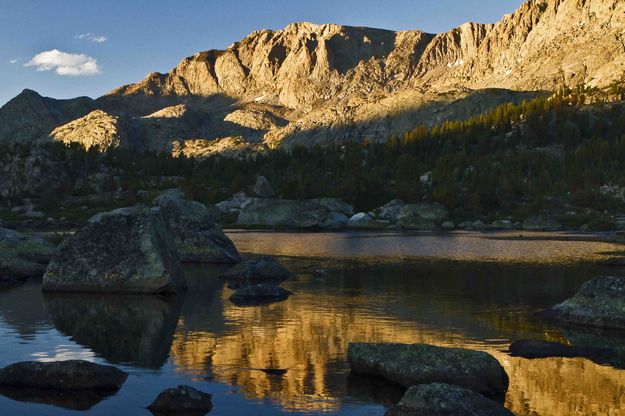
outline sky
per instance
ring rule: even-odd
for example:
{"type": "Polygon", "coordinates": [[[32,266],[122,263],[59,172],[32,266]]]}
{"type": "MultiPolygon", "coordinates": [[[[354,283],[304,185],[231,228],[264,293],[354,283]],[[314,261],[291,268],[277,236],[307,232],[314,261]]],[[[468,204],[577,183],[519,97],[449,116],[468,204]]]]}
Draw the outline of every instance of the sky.
{"type": "Polygon", "coordinates": [[[118,86],[141,80],[151,71],[168,72],[183,58],[199,51],[225,48],[258,29],[280,29],[293,22],[331,23],[398,30],[417,29],[432,33],[443,32],[467,22],[493,23],[522,4],[523,0],[317,0],[307,2],[293,0],[17,0],[0,0],[0,106],[28,87],[43,95],[58,98],[71,98],[79,96],[98,97],[118,86]]]}

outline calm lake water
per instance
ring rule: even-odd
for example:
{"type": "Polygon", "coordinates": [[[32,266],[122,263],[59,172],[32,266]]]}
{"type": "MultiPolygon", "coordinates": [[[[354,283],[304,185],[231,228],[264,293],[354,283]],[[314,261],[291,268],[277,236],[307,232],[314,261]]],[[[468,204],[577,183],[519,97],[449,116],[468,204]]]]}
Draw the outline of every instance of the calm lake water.
{"type": "Polygon", "coordinates": [[[571,296],[584,281],[601,274],[622,275],[625,269],[604,267],[595,263],[623,247],[609,243],[577,241],[561,234],[479,234],[411,235],[387,233],[342,233],[330,234],[233,232],[229,234],[243,253],[276,255],[296,276],[282,285],[295,293],[288,301],[261,307],[237,308],[228,301],[231,292],[217,276],[223,268],[212,266],[186,266],[189,292],[177,298],[126,296],[42,295],[40,279],[13,286],[0,286],[0,366],[23,360],[83,359],[117,365],[131,375],[119,393],[105,398],[59,400],[56,406],[26,402],[34,398],[0,396],[0,415],[150,415],[144,408],[165,388],[184,383],[213,394],[214,415],[338,414],[345,415],[383,415],[391,394],[351,376],[345,358],[347,345],[350,341],[424,343],[484,350],[496,356],[511,377],[506,406],[519,415],[625,415],[625,371],[583,359],[548,359],[532,361],[508,356],[505,351],[511,341],[522,338],[550,339],[582,345],[611,343],[625,347],[625,341],[617,337],[559,329],[534,317],[533,313],[571,296]],[[259,370],[267,368],[287,369],[286,375],[269,375],[259,370]],[[327,269],[326,277],[313,277],[314,270],[327,269]]]}

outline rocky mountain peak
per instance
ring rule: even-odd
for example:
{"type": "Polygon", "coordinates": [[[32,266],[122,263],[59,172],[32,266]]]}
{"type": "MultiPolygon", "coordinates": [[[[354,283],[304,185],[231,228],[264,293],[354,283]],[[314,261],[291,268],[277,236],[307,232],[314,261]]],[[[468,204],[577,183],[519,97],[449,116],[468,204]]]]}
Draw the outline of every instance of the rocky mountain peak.
{"type": "Polygon", "coordinates": [[[332,24],[293,23],[280,30],[257,30],[224,50],[208,50],[185,58],[168,74],[152,72],[140,82],[118,88],[95,102],[85,99],[65,101],[44,98],[27,90],[0,110],[0,138],[15,137],[30,139],[47,136],[56,127],[100,109],[115,117],[122,115],[133,132],[127,143],[139,143],[141,148],[168,151],[177,143],[192,139],[201,144],[205,155],[218,142],[220,150],[235,137],[237,148],[272,148],[298,145],[339,144],[351,141],[382,140],[420,125],[431,125],[476,114],[507,101],[516,101],[560,88],[582,84],[604,88],[625,75],[625,2],[621,0],[530,0],[495,24],[466,23],[445,33],[431,34],[416,30],[394,32],[388,30],[332,24]]]}

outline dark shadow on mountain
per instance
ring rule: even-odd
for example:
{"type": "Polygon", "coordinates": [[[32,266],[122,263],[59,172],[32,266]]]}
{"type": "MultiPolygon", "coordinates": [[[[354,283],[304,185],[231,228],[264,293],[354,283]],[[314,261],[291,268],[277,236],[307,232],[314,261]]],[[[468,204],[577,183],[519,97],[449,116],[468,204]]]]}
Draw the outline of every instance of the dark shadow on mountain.
{"type": "Polygon", "coordinates": [[[70,337],[76,342],[87,347],[111,363],[129,363],[148,368],[159,368],[167,361],[185,296],[167,297],[128,295],[45,294],[44,303],[58,331],[70,337]]]}
{"type": "Polygon", "coordinates": [[[103,400],[115,394],[117,392],[84,390],[78,391],[28,388],[22,387],[17,388],[0,387],[0,395],[4,396],[12,400],[21,402],[43,404],[54,406],[70,410],[83,411],[89,410],[103,400]]]}

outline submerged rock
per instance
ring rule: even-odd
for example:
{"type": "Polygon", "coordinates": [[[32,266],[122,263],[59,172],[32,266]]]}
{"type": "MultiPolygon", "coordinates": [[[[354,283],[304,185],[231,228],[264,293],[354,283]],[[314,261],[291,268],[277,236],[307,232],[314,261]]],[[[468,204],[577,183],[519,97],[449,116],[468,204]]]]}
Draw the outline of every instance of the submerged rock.
{"type": "Polygon", "coordinates": [[[236,290],[234,294],[230,298],[231,302],[238,306],[254,306],[278,302],[286,300],[293,293],[280,287],[266,284],[262,284],[258,285],[255,285],[243,287],[236,290]]]}
{"type": "Polygon", "coordinates": [[[272,257],[265,256],[245,260],[234,266],[222,274],[221,277],[233,283],[240,285],[244,285],[267,282],[280,282],[289,278],[292,274],[285,267],[272,257]]]}
{"type": "Polygon", "coordinates": [[[175,245],[182,262],[221,263],[235,263],[241,260],[239,253],[233,243],[216,223],[222,215],[217,208],[210,209],[199,202],[185,200],[182,194],[176,190],[170,190],[162,193],[154,199],[153,204],[160,207],[163,211],[166,220],[175,238],[175,245]]]}
{"type": "Polygon", "coordinates": [[[621,330],[625,329],[625,277],[619,277],[601,276],[584,283],[576,294],[571,298],[549,309],[538,313],[539,316],[545,319],[561,322],[565,324],[578,325],[617,329],[621,330]]]}
{"type": "Polygon", "coordinates": [[[398,404],[394,406],[387,412],[385,416],[512,416],[514,414],[500,404],[483,396],[471,390],[448,384],[434,383],[432,384],[424,384],[410,387],[398,404]]]}
{"type": "Polygon", "coordinates": [[[514,342],[510,345],[509,350],[511,355],[529,359],[534,359],[556,357],[568,358],[581,357],[587,358],[593,361],[601,361],[603,357],[611,356],[613,351],[608,348],[590,347],[579,347],[560,343],[541,340],[519,340],[514,342]]]}
{"type": "Polygon", "coordinates": [[[161,209],[156,207],[150,209],[141,205],[98,214],[90,219],[87,225],[73,235],[64,240],[48,266],[43,283],[43,291],[90,292],[173,293],[185,290],[186,284],[173,240],[171,232],[164,219],[161,209]]]}
{"type": "Polygon", "coordinates": [[[0,387],[26,387],[42,389],[71,390],[92,390],[115,391],[119,390],[127,378],[128,374],[112,366],[106,366],[80,360],[71,360],[67,361],[45,362],[28,361],[10,365],[0,370],[0,387]]]}
{"type": "Polygon", "coordinates": [[[199,416],[204,415],[212,410],[212,395],[197,390],[189,386],[179,386],[175,388],[170,388],[160,393],[151,405],[146,408],[156,415],[171,415],[175,414],[199,416]]]}
{"type": "Polygon", "coordinates": [[[470,389],[491,398],[501,398],[507,390],[509,382],[506,372],[497,360],[489,354],[484,352],[463,349],[438,347],[424,344],[384,344],[350,343],[348,349],[347,358],[351,368],[355,373],[379,377],[400,385],[407,387],[417,384],[430,383],[447,383],[470,389]]]}
{"type": "Polygon", "coordinates": [[[42,276],[45,272],[48,262],[55,252],[56,248],[53,244],[41,238],[31,236],[12,230],[4,228],[0,228],[0,280],[10,280],[21,279],[33,276],[42,276]]]}

